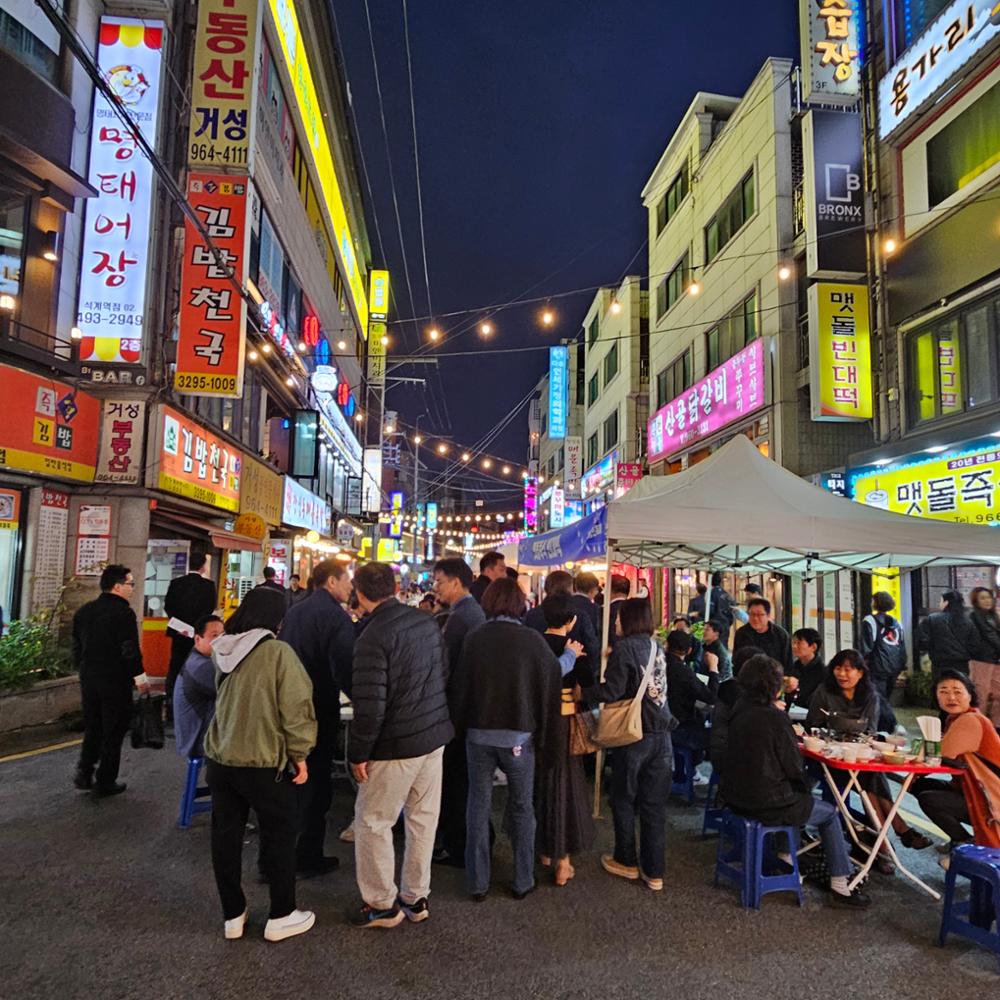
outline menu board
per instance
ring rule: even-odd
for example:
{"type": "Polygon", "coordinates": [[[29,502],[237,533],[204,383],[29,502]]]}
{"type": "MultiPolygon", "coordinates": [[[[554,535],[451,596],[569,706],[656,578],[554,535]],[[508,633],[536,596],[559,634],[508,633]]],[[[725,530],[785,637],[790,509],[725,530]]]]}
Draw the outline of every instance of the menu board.
{"type": "Polygon", "coordinates": [[[56,605],[64,582],[66,554],[66,541],[69,519],[69,494],[56,490],[45,488],[42,492],[34,566],[34,578],[32,598],[32,613],[50,609],[56,605]]]}

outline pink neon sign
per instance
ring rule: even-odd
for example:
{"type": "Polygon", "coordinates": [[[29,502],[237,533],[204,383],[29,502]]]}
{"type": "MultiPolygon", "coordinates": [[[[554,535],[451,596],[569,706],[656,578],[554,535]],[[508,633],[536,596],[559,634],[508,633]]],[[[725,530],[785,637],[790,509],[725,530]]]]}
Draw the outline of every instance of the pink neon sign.
{"type": "Polygon", "coordinates": [[[764,406],[765,400],[763,340],[757,338],[741,351],[696,383],[687,391],[658,410],[648,423],[648,462],[654,462],[674,453],[686,446],[707,437],[764,406]]]}

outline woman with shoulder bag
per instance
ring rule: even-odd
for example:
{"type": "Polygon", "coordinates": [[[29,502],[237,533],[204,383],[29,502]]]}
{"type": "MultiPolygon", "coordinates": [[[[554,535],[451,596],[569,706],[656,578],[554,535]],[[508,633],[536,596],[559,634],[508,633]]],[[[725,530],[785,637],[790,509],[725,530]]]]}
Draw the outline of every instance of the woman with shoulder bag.
{"type": "Polygon", "coordinates": [[[241,859],[245,824],[251,807],[256,813],[260,829],[262,870],[270,885],[270,912],[264,934],[267,941],[278,941],[310,930],[315,920],[315,913],[297,910],[295,891],[295,854],[298,829],[294,787],[307,781],[306,758],[315,745],[317,732],[310,679],[292,647],[274,638],[288,606],[280,590],[259,587],[250,591],[226,624],[226,633],[213,642],[212,653],[217,669],[216,713],[205,737],[208,782],[212,793],[212,861],[224,914],[226,939],[241,938],[249,914],[241,883],[241,859]]]}
{"type": "Polygon", "coordinates": [[[663,650],[654,640],[652,612],[649,602],[643,599],[629,599],[621,602],[616,627],[619,636],[607,664],[604,681],[583,690],[584,700],[591,703],[613,703],[634,698],[646,682],[641,704],[642,735],[637,741],[615,748],[612,759],[611,806],[614,820],[615,844],[613,855],[602,855],[602,867],[611,874],[631,880],[642,879],[649,888],[662,891],[666,848],[666,812],[672,781],[672,748],[670,732],[676,724],[667,705],[667,665],[663,650]],[[638,854],[636,848],[636,816],[640,822],[638,854]]]}

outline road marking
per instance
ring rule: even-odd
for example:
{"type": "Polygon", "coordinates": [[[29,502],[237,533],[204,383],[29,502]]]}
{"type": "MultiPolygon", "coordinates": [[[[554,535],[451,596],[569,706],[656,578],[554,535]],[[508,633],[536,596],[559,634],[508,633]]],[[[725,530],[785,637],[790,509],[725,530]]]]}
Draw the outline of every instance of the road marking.
{"type": "Polygon", "coordinates": [[[0,758],[0,763],[15,761],[58,750],[77,746],[82,743],[82,739],[76,739],[32,750],[1,757],[0,758]]]}

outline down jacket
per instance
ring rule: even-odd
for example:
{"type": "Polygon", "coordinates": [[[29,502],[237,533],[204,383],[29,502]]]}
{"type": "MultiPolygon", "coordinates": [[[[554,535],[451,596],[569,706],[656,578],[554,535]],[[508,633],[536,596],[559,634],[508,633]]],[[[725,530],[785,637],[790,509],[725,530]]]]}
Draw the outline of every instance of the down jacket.
{"type": "Polygon", "coordinates": [[[978,649],[979,641],[975,628],[964,612],[939,611],[931,614],[919,624],[919,639],[920,649],[928,654],[935,672],[947,666],[961,666],[974,658],[978,649]]]}

